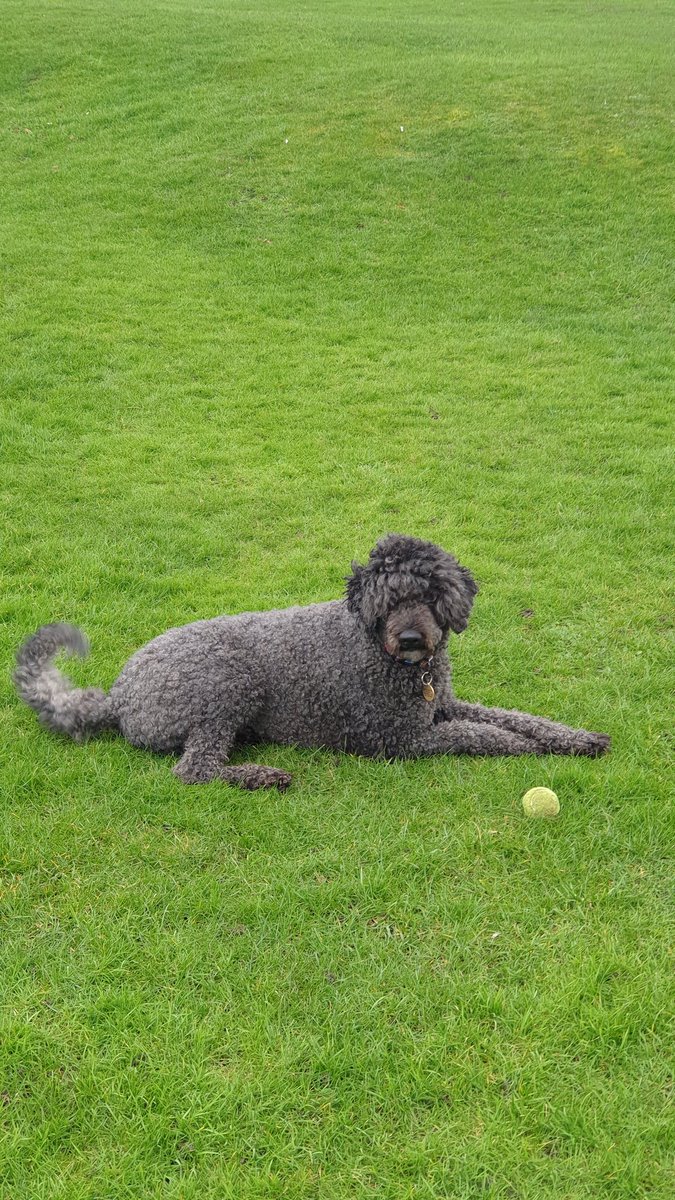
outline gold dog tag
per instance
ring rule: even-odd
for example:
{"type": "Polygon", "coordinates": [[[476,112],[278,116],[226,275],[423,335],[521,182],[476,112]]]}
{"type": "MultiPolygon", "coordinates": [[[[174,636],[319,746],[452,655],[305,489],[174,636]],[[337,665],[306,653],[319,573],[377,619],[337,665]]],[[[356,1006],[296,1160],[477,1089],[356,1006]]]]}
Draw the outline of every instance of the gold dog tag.
{"type": "Polygon", "coordinates": [[[422,691],[424,699],[429,702],[433,701],[435,697],[435,690],[430,682],[423,683],[422,691]]]}

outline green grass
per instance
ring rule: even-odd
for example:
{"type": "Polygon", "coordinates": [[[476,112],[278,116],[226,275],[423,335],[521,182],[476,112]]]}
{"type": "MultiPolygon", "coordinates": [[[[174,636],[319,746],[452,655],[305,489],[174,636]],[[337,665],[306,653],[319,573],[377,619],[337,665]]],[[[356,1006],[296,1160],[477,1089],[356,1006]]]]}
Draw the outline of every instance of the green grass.
{"type": "Polygon", "coordinates": [[[672,494],[668,456],[672,334],[668,306],[673,10],[667,3],[400,0],[4,0],[0,69],[2,329],[1,847],[0,1192],[1,1200],[482,1198],[568,1200],[670,1196],[668,1114],[672,834],[669,648],[672,494]],[[459,555],[483,584],[471,626],[453,645],[458,694],[611,732],[615,747],[609,760],[439,760],[389,765],[271,746],[255,753],[296,773],[285,796],[180,786],[166,763],[109,737],[80,748],[44,733],[11,691],[9,669],[17,643],[44,620],[73,619],[90,633],[94,651],[77,678],[108,686],[130,652],[167,626],[223,612],[336,597],[350,563],[390,529],[431,537],[459,555]],[[536,782],[555,787],[563,805],[558,822],[527,822],[518,797],[536,782]]]}

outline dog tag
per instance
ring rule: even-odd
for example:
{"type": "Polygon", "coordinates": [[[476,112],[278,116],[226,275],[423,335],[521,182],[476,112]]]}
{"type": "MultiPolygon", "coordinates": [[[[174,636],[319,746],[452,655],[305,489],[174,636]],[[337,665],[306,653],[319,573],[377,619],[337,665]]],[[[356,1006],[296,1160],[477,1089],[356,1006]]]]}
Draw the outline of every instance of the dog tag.
{"type": "Polygon", "coordinates": [[[429,702],[433,701],[435,697],[435,691],[432,684],[427,682],[423,684],[422,691],[424,699],[429,702]]]}

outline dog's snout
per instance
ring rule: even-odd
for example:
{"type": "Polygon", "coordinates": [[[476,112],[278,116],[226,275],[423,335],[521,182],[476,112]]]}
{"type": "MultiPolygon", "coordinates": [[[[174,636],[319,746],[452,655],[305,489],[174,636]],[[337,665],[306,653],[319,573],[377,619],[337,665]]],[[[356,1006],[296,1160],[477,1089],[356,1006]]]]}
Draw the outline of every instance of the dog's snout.
{"type": "Polygon", "coordinates": [[[410,651],[417,650],[425,649],[425,642],[421,633],[414,629],[405,629],[399,636],[399,646],[401,650],[406,650],[410,651]]]}

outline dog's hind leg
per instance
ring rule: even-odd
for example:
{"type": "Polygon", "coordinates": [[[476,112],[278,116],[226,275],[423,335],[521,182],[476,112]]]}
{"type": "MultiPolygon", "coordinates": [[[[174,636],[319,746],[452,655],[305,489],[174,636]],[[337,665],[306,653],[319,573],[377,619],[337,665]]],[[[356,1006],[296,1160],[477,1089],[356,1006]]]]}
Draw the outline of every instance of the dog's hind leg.
{"type": "Polygon", "coordinates": [[[217,736],[201,727],[187,738],[182,756],[173,769],[173,773],[186,784],[203,783],[218,780],[248,790],[275,787],[284,791],[290,784],[293,776],[282,770],[254,764],[228,765],[228,758],[234,739],[220,731],[217,736]]]}
{"type": "Polygon", "coordinates": [[[182,756],[173,768],[173,773],[185,783],[206,783],[218,778],[227,761],[234,738],[221,732],[217,735],[210,731],[201,728],[190,734],[185,744],[182,756]]]}

